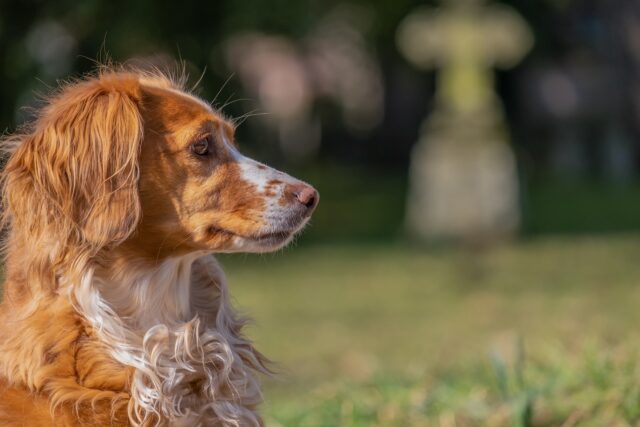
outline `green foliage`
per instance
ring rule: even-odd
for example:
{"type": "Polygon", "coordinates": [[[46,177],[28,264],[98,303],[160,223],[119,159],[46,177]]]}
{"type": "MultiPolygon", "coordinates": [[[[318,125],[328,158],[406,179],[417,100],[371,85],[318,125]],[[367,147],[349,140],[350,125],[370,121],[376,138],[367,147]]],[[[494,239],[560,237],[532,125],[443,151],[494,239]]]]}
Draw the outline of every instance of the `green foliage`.
{"type": "MultiPolygon", "coordinates": [[[[348,166],[333,162],[291,171],[294,175],[313,183],[320,191],[321,201],[302,242],[371,241],[381,242],[406,237],[403,225],[407,192],[407,178],[395,172],[352,165],[348,166]]],[[[523,230],[525,235],[558,234],[584,234],[622,232],[640,232],[640,186],[637,181],[622,185],[584,180],[570,181],[546,178],[533,181],[523,194],[523,230]]]]}
{"type": "Polygon", "coordinates": [[[621,186],[591,181],[584,181],[570,182],[559,180],[543,180],[535,183],[528,189],[529,195],[525,209],[527,220],[526,226],[529,233],[551,232],[556,233],[617,232],[640,229],[638,218],[640,218],[640,187],[635,183],[621,186]]]}

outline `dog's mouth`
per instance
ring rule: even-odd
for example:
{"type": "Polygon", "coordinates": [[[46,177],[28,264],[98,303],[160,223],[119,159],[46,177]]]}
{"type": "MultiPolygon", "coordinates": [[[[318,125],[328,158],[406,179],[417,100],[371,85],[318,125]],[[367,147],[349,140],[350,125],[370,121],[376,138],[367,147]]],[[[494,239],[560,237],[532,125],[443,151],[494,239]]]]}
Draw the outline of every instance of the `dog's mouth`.
{"type": "Polygon", "coordinates": [[[266,233],[254,234],[243,234],[234,232],[230,230],[215,226],[210,226],[207,231],[211,235],[220,235],[239,238],[250,241],[265,247],[278,246],[285,243],[298,231],[294,229],[286,230],[280,230],[266,233]]]}
{"type": "Polygon", "coordinates": [[[280,216],[273,215],[262,218],[259,225],[254,222],[250,223],[248,227],[228,227],[218,222],[211,222],[206,229],[205,239],[212,247],[231,252],[268,252],[277,250],[288,244],[293,238],[308,222],[310,216],[303,216],[298,212],[294,212],[294,215],[280,216]]]}

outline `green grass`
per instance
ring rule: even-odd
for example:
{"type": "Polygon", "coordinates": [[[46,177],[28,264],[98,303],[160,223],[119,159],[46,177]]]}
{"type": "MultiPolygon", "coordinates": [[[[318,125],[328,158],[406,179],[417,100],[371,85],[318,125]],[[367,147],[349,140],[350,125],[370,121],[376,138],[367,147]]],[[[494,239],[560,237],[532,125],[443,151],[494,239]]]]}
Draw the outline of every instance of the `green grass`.
{"type": "Polygon", "coordinates": [[[613,426],[640,425],[640,366],[636,351],[640,349],[640,337],[635,327],[640,323],[640,237],[541,238],[482,252],[422,251],[400,245],[325,245],[294,248],[277,255],[255,256],[232,256],[223,258],[237,304],[257,320],[250,332],[263,352],[280,363],[282,372],[278,380],[267,380],[265,412],[270,426],[553,426],[558,425],[613,426]]]}

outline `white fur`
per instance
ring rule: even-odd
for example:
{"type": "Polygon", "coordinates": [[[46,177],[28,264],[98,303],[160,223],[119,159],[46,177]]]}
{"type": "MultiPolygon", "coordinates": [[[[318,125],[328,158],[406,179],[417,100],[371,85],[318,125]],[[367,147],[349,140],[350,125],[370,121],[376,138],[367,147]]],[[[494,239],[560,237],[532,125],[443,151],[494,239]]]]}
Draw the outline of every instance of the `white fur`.
{"type": "Polygon", "coordinates": [[[228,303],[226,281],[222,272],[213,256],[191,255],[169,259],[152,269],[134,261],[120,271],[106,272],[98,268],[87,268],[79,285],[73,287],[73,298],[78,309],[94,327],[117,361],[135,369],[131,391],[132,399],[129,406],[130,419],[135,423],[145,424],[154,413],[172,421],[169,425],[216,425],[240,427],[259,425],[259,420],[251,408],[262,399],[258,384],[250,370],[260,366],[248,342],[237,334],[238,321],[234,316],[228,303]],[[193,391],[193,384],[198,384],[198,392],[193,391]]]}
{"type": "MultiPolygon", "coordinates": [[[[281,199],[285,196],[286,186],[300,184],[300,181],[285,173],[265,165],[243,155],[225,138],[224,142],[227,148],[240,168],[242,179],[254,185],[259,196],[263,198],[266,202],[266,207],[263,216],[264,221],[268,224],[263,233],[268,233],[289,230],[294,234],[306,225],[308,218],[302,221],[292,224],[286,220],[289,216],[287,214],[288,206],[281,205],[281,199]],[[269,181],[278,180],[280,183],[269,186],[269,181]]],[[[257,250],[256,245],[251,242],[246,242],[244,238],[239,237],[234,240],[235,246],[242,250],[257,250]]]]}

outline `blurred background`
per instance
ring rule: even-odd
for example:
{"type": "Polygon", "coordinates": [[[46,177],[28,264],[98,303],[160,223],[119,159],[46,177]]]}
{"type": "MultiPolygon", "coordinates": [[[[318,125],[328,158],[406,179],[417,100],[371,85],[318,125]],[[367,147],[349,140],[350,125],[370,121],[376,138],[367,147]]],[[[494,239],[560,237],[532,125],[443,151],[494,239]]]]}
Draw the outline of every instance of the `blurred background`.
{"type": "Polygon", "coordinates": [[[243,152],[314,184],[322,199],[310,226],[292,247],[275,254],[222,256],[237,305],[258,320],[248,333],[280,368],[277,379],[265,379],[267,424],[273,426],[617,426],[640,425],[640,366],[637,327],[640,316],[640,239],[640,152],[640,4],[632,0],[512,0],[499,3],[477,0],[326,0],[110,1],[26,1],[0,2],[0,128],[10,133],[32,116],[29,109],[62,80],[94,70],[96,59],[186,68],[196,93],[239,122],[238,139],[243,152]]]}

